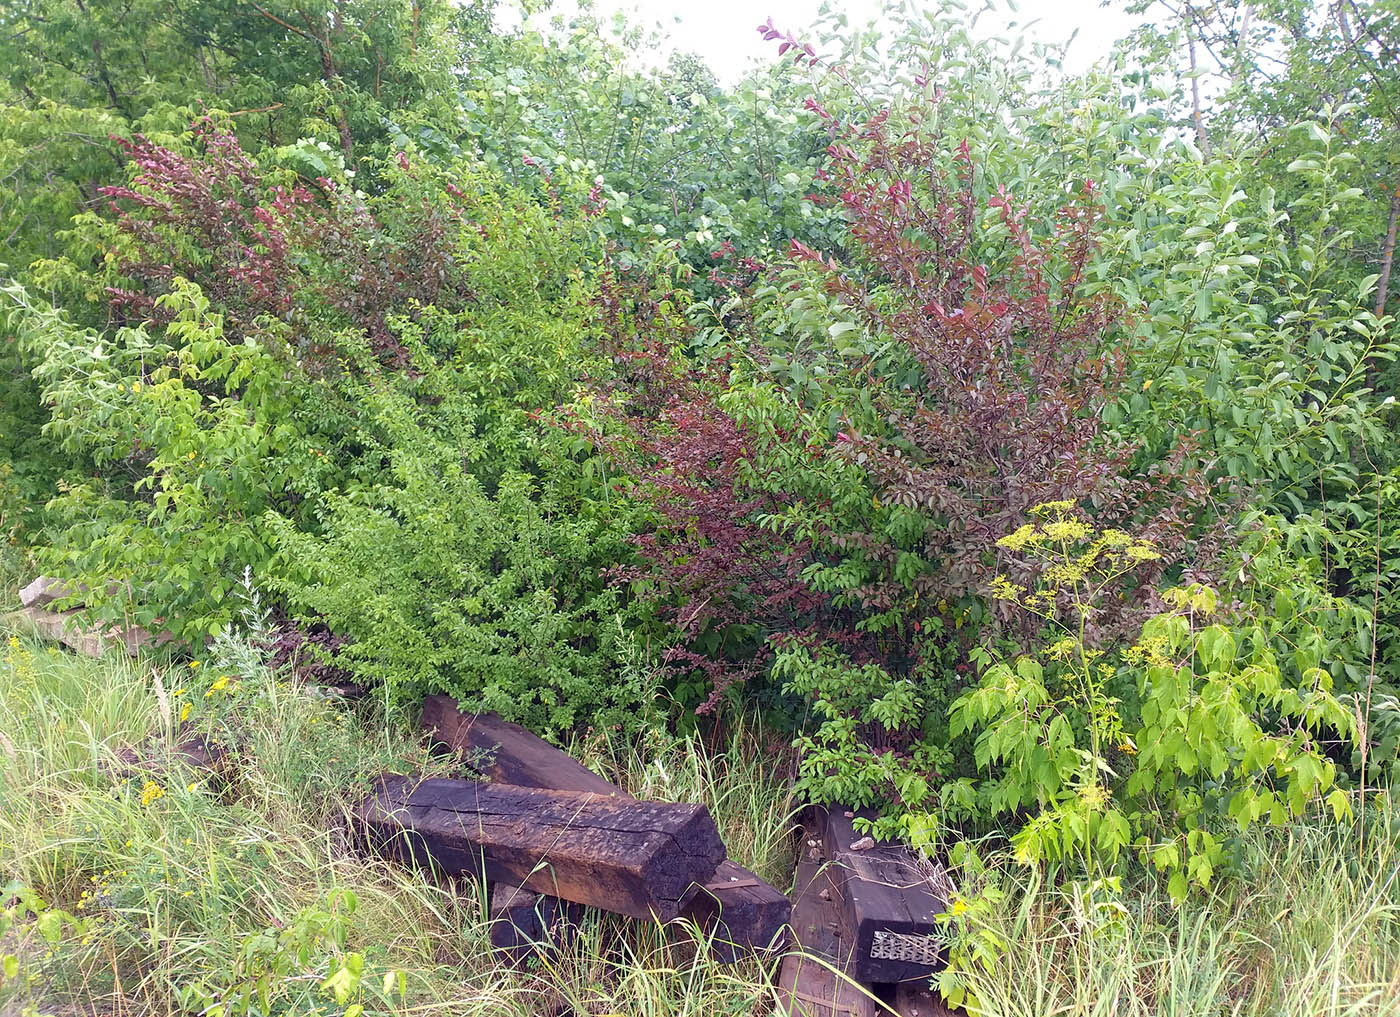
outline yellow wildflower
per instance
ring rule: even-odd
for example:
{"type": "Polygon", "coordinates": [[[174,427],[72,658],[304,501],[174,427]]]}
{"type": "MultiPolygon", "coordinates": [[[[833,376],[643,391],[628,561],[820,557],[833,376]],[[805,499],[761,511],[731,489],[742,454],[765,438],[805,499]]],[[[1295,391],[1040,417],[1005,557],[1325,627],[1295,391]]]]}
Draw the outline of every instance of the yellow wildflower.
{"type": "Polygon", "coordinates": [[[1088,808],[1096,811],[1102,808],[1109,799],[1109,792],[1102,784],[1095,782],[1086,785],[1080,789],[1079,796],[1088,808]]]}
{"type": "Polygon", "coordinates": [[[997,545],[1010,551],[1020,551],[1029,545],[1038,542],[1040,536],[1033,524],[1025,524],[1012,533],[997,539],[997,545]]]}
{"type": "Polygon", "coordinates": [[[1153,548],[1151,544],[1144,542],[1139,542],[1127,547],[1125,552],[1128,557],[1135,561],[1143,561],[1160,559],[1161,555],[1153,548]]]}
{"type": "Polygon", "coordinates": [[[8,641],[10,648],[17,648],[21,645],[19,639],[15,636],[11,635],[8,641]]]}
{"type": "Polygon", "coordinates": [[[1010,583],[1005,576],[999,575],[992,580],[991,587],[992,596],[996,599],[1014,601],[1024,592],[1024,588],[1010,583]]]}
{"type": "Polygon", "coordinates": [[[182,704],[179,720],[182,722],[186,721],[190,715],[191,711],[191,704],[187,701],[182,704]]]}
{"type": "Polygon", "coordinates": [[[144,784],[140,800],[142,806],[146,808],[160,798],[164,796],[165,792],[161,786],[153,781],[147,780],[144,784]]]}
{"type": "Polygon", "coordinates": [[[1063,563],[1057,563],[1047,567],[1043,575],[1045,580],[1052,585],[1063,586],[1071,586],[1081,581],[1085,574],[1082,563],[1075,561],[1067,561],[1063,563]]]}
{"type": "Polygon", "coordinates": [[[1089,527],[1081,521],[1073,518],[1061,518],[1045,524],[1044,531],[1046,537],[1055,541],[1076,541],[1081,539],[1089,533],[1089,527]]]}
{"type": "Polygon", "coordinates": [[[952,903],[950,909],[950,914],[955,917],[962,915],[968,910],[968,903],[962,898],[957,896],[952,903]]]}
{"type": "Polygon", "coordinates": [[[1142,385],[1142,389],[1144,392],[1150,389],[1152,383],[1152,379],[1146,379],[1142,385]]]}
{"type": "Polygon", "coordinates": [[[189,664],[189,668],[196,669],[201,666],[200,661],[196,660],[191,660],[189,664]]]}
{"type": "Polygon", "coordinates": [[[133,393],[140,393],[142,387],[141,383],[139,381],[132,383],[131,389],[133,393]]]}

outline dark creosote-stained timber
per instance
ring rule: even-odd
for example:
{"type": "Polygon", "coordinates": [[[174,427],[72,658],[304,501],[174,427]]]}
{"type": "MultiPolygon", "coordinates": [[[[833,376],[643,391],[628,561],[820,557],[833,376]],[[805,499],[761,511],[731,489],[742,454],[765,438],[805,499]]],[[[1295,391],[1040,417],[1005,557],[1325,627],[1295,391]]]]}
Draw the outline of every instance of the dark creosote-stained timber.
{"type": "Polygon", "coordinates": [[[494,713],[471,714],[461,711],[454,700],[447,696],[431,695],[424,699],[421,727],[433,740],[455,752],[493,782],[525,787],[593,792],[597,794],[627,797],[621,789],[585,767],[570,756],[518,725],[503,720],[494,713]]]}
{"type": "Polygon", "coordinates": [[[497,882],[491,885],[489,893],[489,938],[495,950],[515,964],[521,964],[540,949],[563,948],[569,941],[585,913],[582,906],[553,896],[538,893],[523,886],[497,882]]]}
{"type": "MultiPolygon", "coordinates": [[[[438,744],[457,754],[493,781],[525,787],[586,791],[632,800],[630,796],[568,755],[521,727],[490,713],[476,714],[464,713],[450,697],[436,695],[425,698],[422,719],[423,730],[438,744]]],[[[682,914],[712,935],[712,954],[722,961],[731,962],[744,952],[783,948],[792,907],[787,895],[733,861],[726,859],[683,908],[682,914]]]]}
{"type": "Polygon", "coordinates": [[[941,867],[917,859],[901,845],[873,844],[854,828],[855,813],[836,807],[812,810],[821,831],[822,845],[840,912],[843,943],[850,951],[851,974],[865,983],[894,983],[927,978],[943,964],[936,915],[947,911],[952,884],[941,867]]]}
{"type": "Polygon", "coordinates": [[[642,919],[671,920],[679,916],[684,899],[712,878],[726,850],[704,805],[643,802],[585,792],[534,789],[450,779],[383,775],[372,794],[356,808],[354,817],[366,845],[401,862],[436,866],[449,875],[484,873],[491,882],[508,882],[560,898],[642,919]]]}
{"type": "Polygon", "coordinates": [[[799,951],[784,956],[779,973],[776,1012],[784,1017],[874,1017],[877,1002],[866,988],[857,984],[852,977],[852,945],[843,934],[840,907],[821,846],[820,830],[811,823],[802,830],[799,859],[795,873],[792,924],[799,951]]]}

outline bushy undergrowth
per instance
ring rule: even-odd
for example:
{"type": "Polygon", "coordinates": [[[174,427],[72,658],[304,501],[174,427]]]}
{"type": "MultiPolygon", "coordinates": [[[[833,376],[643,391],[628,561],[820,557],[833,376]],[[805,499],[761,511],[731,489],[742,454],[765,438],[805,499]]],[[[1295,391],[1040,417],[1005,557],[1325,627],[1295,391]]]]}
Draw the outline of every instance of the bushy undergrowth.
{"type": "Polygon", "coordinates": [[[38,555],[43,568],[88,587],[83,606],[95,621],[142,625],[195,648],[232,621],[239,579],[247,568],[305,624],[328,624],[344,642],[336,666],[404,703],[435,689],[490,707],[549,734],[597,723],[641,725],[656,692],[645,658],[650,612],[604,582],[601,572],[629,555],[623,538],[642,524],[637,507],[610,496],[604,471],[572,437],[537,414],[567,398],[576,379],[602,366],[584,343],[590,288],[581,271],[588,252],[588,212],[491,186],[478,171],[392,163],[387,191],[370,199],[341,180],[283,186],[218,125],[203,120],[180,150],[134,141],[130,182],[107,190],[117,218],[82,217],[74,243],[112,250],[96,279],[71,258],[53,261],[42,272],[75,300],[69,314],[47,307],[18,285],[9,287],[7,314],[47,408],[47,435],[61,455],[38,555]],[[108,330],[79,324],[102,313],[132,323],[108,330]]]}
{"type": "MultiPolygon", "coordinates": [[[[772,975],[753,963],[726,968],[693,959],[682,935],[603,917],[589,918],[572,950],[517,973],[490,959],[481,892],[472,884],[449,885],[350,853],[340,833],[344,807],[378,768],[428,765],[414,738],[256,670],[260,654],[230,640],[195,668],[71,657],[20,636],[5,645],[0,698],[1,881],[28,887],[46,923],[23,914],[0,948],[16,957],[16,972],[0,981],[0,1003],[60,1013],[71,1002],[128,1014],[161,1013],[255,1000],[262,984],[272,1012],[398,1014],[536,1014],[567,1005],[584,1012],[682,1015],[755,1013],[771,1005],[772,975]],[[227,785],[183,768],[116,778],[117,749],[165,739],[186,698],[197,729],[229,736],[235,767],[227,785]]],[[[1400,963],[1400,889],[1395,878],[1394,817],[1378,804],[1361,839],[1355,826],[1326,831],[1297,823],[1249,834],[1235,860],[1241,878],[1177,910],[1152,881],[1051,884],[992,852],[985,860],[963,850],[954,871],[960,889],[949,914],[954,964],[944,984],[986,1014],[1073,1013],[1391,1015],[1400,963]]],[[[714,753],[697,739],[618,743],[601,733],[572,751],[640,796],[707,801],[735,858],[781,884],[790,872],[790,793],[760,743],[743,733],[714,753]]]]}
{"type": "MultiPolygon", "coordinates": [[[[493,31],[481,15],[397,0],[232,14],[199,1],[173,21],[147,0],[76,48],[41,0],[0,44],[22,80],[0,125],[2,179],[46,183],[4,212],[4,249],[22,255],[2,286],[0,529],[66,582],[90,622],[170,633],[170,658],[200,657],[236,623],[246,575],[307,638],[314,667],[364,683],[391,716],[441,690],[556,738],[716,732],[740,716],[796,745],[799,796],[880,808],[876,830],[936,851],[959,837],[1001,836],[1027,864],[1075,876],[1121,876],[1129,857],[1162,871],[1173,898],[1206,888],[1261,823],[1334,825],[1400,761],[1394,432],[1395,320],[1387,301],[1398,217],[1385,89],[1336,42],[1362,25],[1382,49],[1399,24],[1389,0],[1292,24],[1273,6],[1257,11],[1307,102],[1251,95],[1248,21],[1231,37],[1215,4],[1192,26],[1238,53],[1214,131],[1179,116],[1187,88],[1165,55],[1173,41],[1149,26],[1118,66],[1046,80],[1053,54],[975,40],[960,17],[898,14],[889,39],[830,18],[810,37],[759,25],[784,62],[729,91],[685,58],[659,76],[633,70],[588,15],[558,48],[531,30],[493,31]],[[140,62],[142,31],[169,66],[140,62]]],[[[325,896],[313,923],[341,950],[338,905],[325,896]]]]}

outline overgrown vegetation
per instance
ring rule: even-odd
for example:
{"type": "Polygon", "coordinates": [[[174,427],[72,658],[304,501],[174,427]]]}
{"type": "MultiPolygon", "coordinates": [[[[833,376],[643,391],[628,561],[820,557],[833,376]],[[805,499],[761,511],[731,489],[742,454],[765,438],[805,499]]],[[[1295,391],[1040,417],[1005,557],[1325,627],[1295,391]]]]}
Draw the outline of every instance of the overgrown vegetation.
{"type": "Polygon", "coordinates": [[[492,6],[377,0],[111,5],[35,0],[2,15],[6,111],[0,119],[0,514],[14,570],[60,577],[89,621],[170,635],[151,662],[81,664],[16,639],[5,667],[2,943],[5,983],[121,1001],[128,1010],[226,1013],[536,1007],[552,991],[587,1011],[750,1012],[768,983],[758,967],[720,971],[647,930],[523,979],[487,968],[478,902],[350,858],[328,823],[377,767],[429,767],[408,732],[423,694],[442,691],[587,752],[647,794],[706,797],[744,860],[783,884],[792,803],[875,806],[874,832],[956,861],[968,886],[948,924],[956,949],[942,989],[977,1013],[1116,1011],[1128,994],[1144,1012],[1386,1013],[1397,993],[1391,785],[1400,764],[1400,623],[1395,426],[1400,10],[1393,1],[1140,4],[1144,25],[1088,74],[1064,75],[1056,51],[982,39],[959,9],[887,13],[879,25],[758,26],[776,61],[729,87],[688,54],[655,71],[631,62],[645,36],[584,11],[568,25],[503,29],[492,6]],[[114,752],[185,722],[238,743],[239,778],[229,787],[112,781],[114,752]],[[363,714],[331,709],[299,691],[329,673],[369,689],[363,714]],[[1293,917],[1256,928],[1236,916],[1283,901],[1293,917]],[[1003,977],[1023,954],[1038,978],[1003,977]]]}

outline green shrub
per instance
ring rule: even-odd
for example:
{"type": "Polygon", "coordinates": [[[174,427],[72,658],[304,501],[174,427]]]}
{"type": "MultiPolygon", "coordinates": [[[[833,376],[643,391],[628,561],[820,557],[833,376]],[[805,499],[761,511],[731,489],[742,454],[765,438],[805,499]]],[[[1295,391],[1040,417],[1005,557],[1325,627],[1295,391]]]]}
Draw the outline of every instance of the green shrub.
{"type": "Polygon", "coordinates": [[[21,356],[49,412],[43,435],[68,466],[46,514],[36,555],[45,571],[86,587],[84,608],[95,622],[145,625],[195,649],[233,621],[246,569],[304,624],[328,624],[344,642],[336,663],[400,701],[441,690],[555,733],[590,722],[635,726],[646,719],[654,690],[644,647],[653,635],[647,615],[602,576],[631,556],[625,536],[642,521],[637,507],[612,495],[602,465],[544,413],[570,397],[579,376],[604,376],[610,365],[587,349],[589,295],[580,264],[589,250],[589,215],[556,194],[541,203],[497,185],[476,166],[450,173],[401,159],[383,170],[386,192],[374,199],[332,182],[286,189],[210,120],[195,129],[199,153],[133,141],[131,182],[109,191],[120,209],[114,223],[86,215],[76,231],[112,255],[90,266],[58,261],[47,270],[67,290],[104,293],[113,316],[141,319],[140,326],[82,328],[16,284],[6,289],[21,356]]]}
{"type": "Polygon", "coordinates": [[[604,488],[586,475],[587,463],[569,454],[572,438],[520,422],[504,436],[489,413],[463,397],[452,372],[444,369],[416,379],[416,401],[392,383],[359,387],[359,402],[388,466],[374,484],[323,493],[317,500],[318,532],[305,532],[287,517],[269,516],[277,555],[268,576],[298,618],[322,621],[349,640],[335,661],[364,683],[387,686],[398,701],[419,700],[424,692],[445,692],[545,732],[561,732],[589,720],[633,729],[647,721],[655,689],[643,655],[648,614],[603,580],[604,569],[630,557],[626,536],[637,510],[624,500],[609,501],[604,488]],[[442,400],[424,398],[435,389],[442,400]]]}
{"type": "MultiPolygon", "coordinates": [[[[1336,765],[1323,751],[1323,738],[1354,736],[1354,718],[1332,693],[1332,678],[1317,665],[1316,649],[1300,645],[1296,681],[1280,665],[1276,651],[1277,628],[1291,620],[1223,606],[1215,590],[1198,584],[1165,591],[1163,611],[1147,621],[1134,644],[1095,638],[1105,600],[1117,595],[1141,563],[1158,557],[1152,546],[1118,530],[1095,531],[1065,503],[1040,506],[1032,520],[1000,542],[1009,555],[1039,560],[1041,581],[1033,590],[997,577],[993,594],[1044,620],[1047,634],[1035,651],[1009,660],[983,654],[981,681],[952,705],[951,734],[973,733],[975,762],[986,778],[965,778],[942,788],[943,803],[953,815],[1022,817],[1012,837],[1017,859],[1027,864],[1062,863],[1091,871],[1109,870],[1127,847],[1170,877],[1169,891],[1179,902],[1192,882],[1206,888],[1227,854],[1219,831],[1227,819],[1243,831],[1259,820],[1278,825],[1301,814],[1336,783],[1336,765]]],[[[1339,819],[1352,809],[1343,791],[1333,789],[1326,801],[1339,819]]]]}

